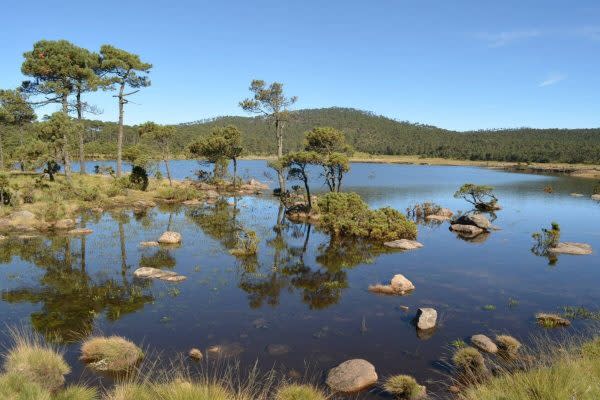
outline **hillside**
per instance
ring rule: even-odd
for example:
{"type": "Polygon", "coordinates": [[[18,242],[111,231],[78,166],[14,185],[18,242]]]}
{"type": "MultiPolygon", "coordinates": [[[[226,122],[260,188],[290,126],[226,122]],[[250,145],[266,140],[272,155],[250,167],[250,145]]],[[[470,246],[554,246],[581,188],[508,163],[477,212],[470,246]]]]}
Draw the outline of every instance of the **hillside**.
{"type": "MultiPolygon", "coordinates": [[[[345,132],[348,140],[357,151],[374,154],[401,155],[413,155],[472,160],[486,160],[524,162],[600,163],[600,129],[539,129],[525,128],[487,131],[455,132],[431,126],[398,121],[359,110],[343,108],[297,110],[293,114],[293,119],[286,128],[285,150],[295,150],[301,147],[304,132],[316,126],[332,126],[345,132]]],[[[244,144],[247,154],[267,155],[276,153],[273,128],[263,119],[257,117],[225,116],[212,119],[177,125],[177,137],[173,150],[182,154],[188,144],[209,133],[213,127],[231,124],[235,125],[242,131],[244,144]]],[[[108,156],[114,155],[117,129],[116,124],[97,121],[87,121],[86,147],[89,155],[108,156]]],[[[135,127],[126,127],[125,145],[132,145],[138,140],[135,127]]]]}

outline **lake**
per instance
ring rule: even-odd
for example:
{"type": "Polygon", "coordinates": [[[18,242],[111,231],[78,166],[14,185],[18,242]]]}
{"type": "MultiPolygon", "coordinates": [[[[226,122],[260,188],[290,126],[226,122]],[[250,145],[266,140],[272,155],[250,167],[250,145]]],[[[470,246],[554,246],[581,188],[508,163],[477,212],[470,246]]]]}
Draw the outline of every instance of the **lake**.
{"type": "MultiPolygon", "coordinates": [[[[416,202],[431,201],[454,210],[470,210],[466,202],[452,197],[457,188],[465,182],[492,185],[503,208],[492,222],[501,229],[469,242],[448,231],[448,223],[420,225],[418,239],[425,247],[411,252],[381,252],[368,243],[352,241],[332,245],[329,237],[310,225],[284,221],[278,201],[269,195],[226,198],[212,206],[159,206],[141,215],[128,210],[112,210],[100,215],[82,214],[79,225],[94,229],[92,234],[83,238],[60,236],[8,239],[1,242],[0,311],[5,325],[25,325],[65,345],[66,357],[73,368],[69,381],[83,380],[108,384],[111,378],[94,375],[78,361],[79,341],[89,332],[124,336],[166,359],[195,347],[202,349],[219,344],[226,344],[243,367],[258,361],[263,369],[308,372],[318,380],[330,368],[350,358],[363,358],[374,364],[380,377],[401,373],[410,374],[429,387],[427,391],[444,395],[445,361],[451,353],[450,342],[477,334],[508,333],[526,342],[533,336],[548,332],[536,324],[534,314],[541,311],[560,312],[564,306],[582,306],[596,312],[600,304],[600,258],[597,252],[588,256],[560,255],[555,262],[533,254],[531,234],[555,221],[561,224],[562,240],[587,242],[600,249],[600,204],[589,199],[595,181],[559,176],[523,174],[481,168],[353,163],[342,189],[357,192],[373,207],[389,206],[402,211],[416,202]],[[235,245],[235,230],[241,226],[256,231],[261,240],[257,258],[237,259],[227,252],[235,245]],[[400,272],[413,282],[417,289],[408,296],[381,296],[366,291],[369,284],[385,282],[400,272]],[[134,279],[133,271],[141,265],[169,269],[189,277],[179,284],[134,279]],[[411,320],[420,306],[438,309],[439,326],[432,336],[420,336],[411,320]],[[139,242],[156,240],[167,228],[182,233],[184,243],[178,248],[141,248],[139,242]],[[284,345],[282,353],[266,351],[273,344],[284,345]],[[548,184],[555,190],[550,194],[543,192],[548,184]],[[573,192],[583,193],[585,197],[572,197],[573,192]]],[[[239,165],[240,176],[274,183],[275,177],[263,161],[243,161],[239,165]]],[[[195,161],[174,161],[172,168],[175,179],[193,178],[198,165],[195,161]]],[[[571,332],[585,328],[591,321],[575,319],[571,332]]],[[[314,172],[313,188],[317,191],[325,189],[314,172]]],[[[360,398],[385,398],[374,389],[360,398]]],[[[88,162],[88,172],[96,165],[110,162],[88,162]]],[[[0,343],[7,343],[8,335],[3,331],[0,343]]]]}

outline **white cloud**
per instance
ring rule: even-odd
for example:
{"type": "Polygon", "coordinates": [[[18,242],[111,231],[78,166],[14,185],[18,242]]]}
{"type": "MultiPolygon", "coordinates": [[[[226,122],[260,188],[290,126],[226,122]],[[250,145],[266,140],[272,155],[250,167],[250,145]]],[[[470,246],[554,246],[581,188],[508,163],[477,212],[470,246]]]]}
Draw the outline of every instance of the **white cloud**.
{"type": "Polygon", "coordinates": [[[563,74],[555,73],[554,74],[550,74],[547,78],[538,84],[538,87],[544,87],[553,85],[558,83],[564,80],[567,76],[563,74]]]}
{"type": "Polygon", "coordinates": [[[521,31],[509,31],[491,34],[491,33],[482,34],[481,37],[487,41],[489,47],[502,47],[517,41],[541,36],[542,32],[538,30],[523,30],[521,31]]]}

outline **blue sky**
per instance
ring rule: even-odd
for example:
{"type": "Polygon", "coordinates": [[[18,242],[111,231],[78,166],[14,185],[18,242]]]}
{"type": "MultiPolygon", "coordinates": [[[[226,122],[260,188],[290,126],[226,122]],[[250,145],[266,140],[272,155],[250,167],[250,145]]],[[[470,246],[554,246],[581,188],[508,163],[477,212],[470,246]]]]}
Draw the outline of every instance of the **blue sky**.
{"type": "MultiPolygon", "coordinates": [[[[23,52],[30,50],[34,42],[41,39],[65,39],[95,51],[105,42],[136,53],[153,65],[152,86],[133,96],[126,110],[126,124],[152,120],[162,123],[179,123],[222,115],[244,115],[237,102],[250,94],[247,89],[252,78],[283,82],[288,93],[299,97],[297,108],[340,106],[359,108],[394,118],[459,130],[529,126],[536,127],[599,127],[600,123],[600,1],[481,1],[326,0],[293,2],[277,1],[112,1],[97,2],[60,0],[54,2],[36,1],[14,2],[4,7],[0,27],[0,88],[16,87],[23,78],[20,73],[23,52]]],[[[104,110],[98,119],[117,120],[117,104],[110,92],[90,95],[87,99],[104,110]]]]}

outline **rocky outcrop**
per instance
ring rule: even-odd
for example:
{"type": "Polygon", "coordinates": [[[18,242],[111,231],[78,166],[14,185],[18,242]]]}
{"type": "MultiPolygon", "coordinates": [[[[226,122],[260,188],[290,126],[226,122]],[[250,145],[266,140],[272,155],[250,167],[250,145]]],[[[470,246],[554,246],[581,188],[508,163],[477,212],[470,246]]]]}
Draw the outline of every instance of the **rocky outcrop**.
{"type": "Polygon", "coordinates": [[[467,237],[474,237],[479,235],[485,231],[483,229],[473,225],[453,224],[450,226],[450,230],[455,232],[462,236],[467,237]]]}
{"type": "Polygon", "coordinates": [[[473,346],[485,352],[494,354],[498,352],[498,348],[496,344],[488,337],[482,334],[478,334],[471,337],[471,342],[473,346]]]}
{"type": "Polygon", "coordinates": [[[148,267],[142,267],[135,270],[133,274],[138,278],[157,279],[170,282],[180,282],[188,278],[184,276],[172,271],[164,271],[159,269],[148,267]]]}
{"type": "Polygon", "coordinates": [[[437,311],[432,308],[419,308],[417,312],[417,317],[416,315],[417,323],[417,328],[423,330],[428,330],[432,329],[436,327],[437,319],[437,311]]]}
{"type": "Polygon", "coordinates": [[[556,247],[552,247],[548,248],[548,252],[553,253],[565,254],[578,255],[587,255],[592,254],[592,247],[588,244],[583,243],[567,242],[560,242],[556,247]]]}
{"type": "Polygon", "coordinates": [[[182,238],[180,233],[172,231],[167,231],[162,234],[158,240],[159,244],[177,244],[181,243],[182,238]]]}
{"type": "Polygon", "coordinates": [[[469,214],[462,215],[455,220],[452,224],[466,225],[470,225],[478,227],[478,228],[486,230],[491,228],[492,226],[491,222],[485,217],[481,214],[477,213],[471,213],[469,214]]]}
{"type": "Polygon", "coordinates": [[[329,371],[327,376],[326,383],[333,391],[347,393],[356,392],[374,385],[378,381],[378,376],[373,365],[367,361],[362,359],[353,359],[344,362],[329,371]]]}
{"type": "Polygon", "coordinates": [[[449,209],[447,208],[440,208],[435,214],[431,214],[426,216],[425,219],[431,221],[437,221],[441,222],[445,221],[450,220],[454,213],[449,209]]]}
{"type": "Polygon", "coordinates": [[[372,292],[377,293],[397,295],[403,295],[415,289],[415,285],[402,274],[396,274],[392,279],[389,285],[384,285],[380,284],[374,285],[369,286],[368,290],[372,292]]]}
{"type": "Polygon", "coordinates": [[[423,244],[413,240],[403,239],[393,240],[395,241],[386,242],[385,241],[384,246],[396,249],[405,250],[412,250],[417,249],[423,247],[423,244]]]}

